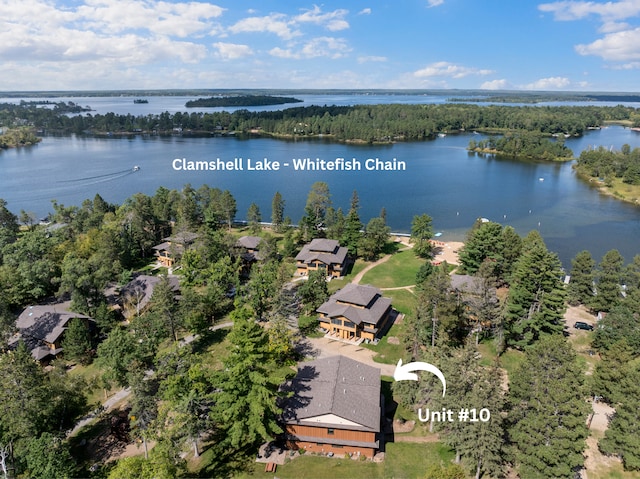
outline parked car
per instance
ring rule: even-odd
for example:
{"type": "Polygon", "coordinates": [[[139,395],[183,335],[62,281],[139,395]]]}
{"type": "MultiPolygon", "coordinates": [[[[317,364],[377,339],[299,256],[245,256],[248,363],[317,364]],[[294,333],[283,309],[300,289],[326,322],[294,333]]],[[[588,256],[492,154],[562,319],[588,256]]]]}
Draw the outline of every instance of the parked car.
{"type": "Polygon", "coordinates": [[[589,324],[584,322],[579,321],[574,324],[574,328],[584,330],[591,331],[595,328],[593,326],[589,324]]]}

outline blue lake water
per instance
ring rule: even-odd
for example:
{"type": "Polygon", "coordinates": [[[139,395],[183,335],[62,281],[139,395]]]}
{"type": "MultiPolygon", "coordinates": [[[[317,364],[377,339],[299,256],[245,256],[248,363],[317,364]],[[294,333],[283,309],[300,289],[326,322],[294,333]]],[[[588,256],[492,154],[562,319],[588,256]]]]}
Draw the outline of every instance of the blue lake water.
{"type": "MultiPolygon", "coordinates": [[[[237,138],[148,137],[118,138],[46,137],[35,147],[7,150],[0,153],[0,197],[8,201],[8,207],[16,213],[23,209],[43,216],[51,210],[51,199],[67,205],[78,204],[98,193],[108,201],[120,203],[135,192],[152,195],[158,187],[182,188],[187,182],[196,188],[203,184],[230,190],[237,200],[239,220],[244,218],[250,202],[258,203],[264,220],[270,219],[272,196],[279,190],[286,202],[285,212],[295,223],[300,219],[310,187],[316,181],[328,182],[335,208],[341,206],[346,214],[353,189],[358,191],[361,207],[360,216],[365,223],[386,207],[388,222],[394,231],[409,232],[412,216],[425,213],[433,217],[435,230],[443,233],[442,239],[462,239],[477,217],[482,217],[513,226],[522,235],[538,228],[551,250],[559,254],[566,268],[577,252],[588,248],[597,260],[609,249],[617,248],[629,262],[640,250],[640,208],[602,195],[575,176],[571,163],[553,164],[507,160],[469,154],[465,149],[470,139],[481,138],[468,132],[431,141],[370,146],[349,145],[319,141],[286,141],[262,138],[243,139],[237,138]],[[270,172],[245,171],[177,171],[172,168],[173,159],[184,158],[192,161],[231,160],[240,158],[256,160],[265,158],[282,163],[298,158],[333,160],[337,158],[356,159],[363,164],[362,171],[294,171],[292,167],[270,172]],[[395,158],[406,163],[406,171],[366,171],[363,163],[369,158],[390,161],[395,158]],[[140,171],[133,172],[134,165],[140,165],[140,171]]],[[[621,127],[609,127],[566,142],[577,154],[589,146],[619,147],[625,143],[640,148],[640,134],[621,127]]],[[[137,106],[128,99],[128,112],[135,113],[137,106]]],[[[162,97],[166,107],[176,97],[162,97]]]]}

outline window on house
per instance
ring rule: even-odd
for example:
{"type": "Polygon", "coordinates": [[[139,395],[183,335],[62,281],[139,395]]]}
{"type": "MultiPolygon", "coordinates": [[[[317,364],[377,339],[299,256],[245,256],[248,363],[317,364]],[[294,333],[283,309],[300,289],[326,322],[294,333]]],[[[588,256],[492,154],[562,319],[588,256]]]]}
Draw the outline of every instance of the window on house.
{"type": "Polygon", "coordinates": [[[328,435],[333,435],[334,433],[334,429],[332,428],[328,428],[327,431],[328,435]]]}
{"type": "Polygon", "coordinates": [[[355,324],[353,322],[344,320],[344,326],[347,327],[351,328],[355,328],[355,324]]]}

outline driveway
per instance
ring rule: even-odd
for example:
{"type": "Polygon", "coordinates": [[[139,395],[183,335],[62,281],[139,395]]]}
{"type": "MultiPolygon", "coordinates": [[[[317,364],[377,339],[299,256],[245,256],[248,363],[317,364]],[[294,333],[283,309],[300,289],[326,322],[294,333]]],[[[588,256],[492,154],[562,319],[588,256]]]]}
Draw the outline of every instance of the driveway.
{"type": "Polygon", "coordinates": [[[368,349],[361,346],[357,346],[339,341],[323,338],[307,338],[310,348],[306,349],[316,358],[323,358],[338,355],[342,355],[366,364],[380,369],[382,375],[389,376],[393,376],[395,369],[395,365],[378,363],[372,360],[376,353],[368,349]]]}

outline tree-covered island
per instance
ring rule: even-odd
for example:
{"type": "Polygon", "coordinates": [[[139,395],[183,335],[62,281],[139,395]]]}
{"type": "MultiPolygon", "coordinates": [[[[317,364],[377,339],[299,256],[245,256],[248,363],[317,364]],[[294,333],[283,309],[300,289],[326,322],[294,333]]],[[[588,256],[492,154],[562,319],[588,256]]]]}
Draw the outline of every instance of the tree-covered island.
{"type": "Polygon", "coordinates": [[[250,106],[260,106],[277,105],[302,102],[302,100],[292,97],[288,97],[264,95],[235,95],[233,96],[217,96],[187,101],[185,105],[187,108],[198,107],[227,107],[250,106]]]}
{"type": "Polygon", "coordinates": [[[573,159],[573,154],[572,150],[565,146],[563,140],[565,135],[557,135],[557,142],[550,139],[537,132],[517,131],[518,132],[508,133],[501,137],[492,136],[485,140],[477,141],[471,140],[468,147],[469,151],[480,153],[497,154],[517,158],[551,161],[569,161],[573,159]]]}

